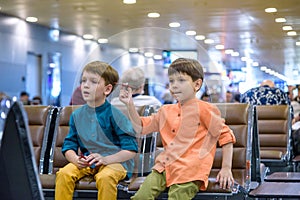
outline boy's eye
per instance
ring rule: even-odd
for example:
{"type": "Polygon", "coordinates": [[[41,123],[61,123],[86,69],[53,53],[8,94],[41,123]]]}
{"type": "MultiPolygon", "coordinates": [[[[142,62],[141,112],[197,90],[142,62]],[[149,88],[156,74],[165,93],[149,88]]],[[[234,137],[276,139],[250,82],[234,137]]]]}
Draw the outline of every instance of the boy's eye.
{"type": "Polygon", "coordinates": [[[86,79],[82,79],[81,82],[81,83],[85,83],[86,81],[86,79]]]}

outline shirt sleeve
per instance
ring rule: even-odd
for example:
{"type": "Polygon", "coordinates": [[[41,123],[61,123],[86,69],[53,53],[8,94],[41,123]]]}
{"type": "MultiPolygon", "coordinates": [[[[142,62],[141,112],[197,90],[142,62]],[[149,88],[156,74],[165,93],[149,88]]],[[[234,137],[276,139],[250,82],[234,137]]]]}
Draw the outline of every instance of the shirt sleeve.
{"type": "Polygon", "coordinates": [[[234,135],[232,130],[224,123],[223,126],[219,139],[218,143],[219,143],[220,146],[222,146],[229,143],[235,143],[236,141],[236,139],[234,135]]]}
{"type": "Polygon", "coordinates": [[[70,129],[68,134],[64,140],[64,142],[62,148],[62,152],[64,155],[66,151],[71,150],[75,151],[76,153],[78,150],[79,145],[78,141],[77,132],[74,121],[73,114],[72,114],[70,118],[69,125],[70,129]]]}
{"type": "Polygon", "coordinates": [[[219,110],[216,106],[212,106],[204,110],[204,114],[201,115],[201,121],[205,123],[203,124],[207,127],[208,133],[211,137],[210,141],[213,142],[213,141],[217,142],[218,140],[219,145],[222,146],[225,144],[230,143],[230,142],[235,143],[235,137],[231,129],[225,124],[225,120],[221,117],[221,114],[219,110]]]}
{"type": "Polygon", "coordinates": [[[138,152],[137,140],[136,139],[136,134],[130,121],[123,113],[117,111],[118,113],[118,117],[115,116],[111,119],[113,119],[112,124],[117,135],[119,139],[120,144],[120,148],[123,150],[126,150],[138,152]]]}

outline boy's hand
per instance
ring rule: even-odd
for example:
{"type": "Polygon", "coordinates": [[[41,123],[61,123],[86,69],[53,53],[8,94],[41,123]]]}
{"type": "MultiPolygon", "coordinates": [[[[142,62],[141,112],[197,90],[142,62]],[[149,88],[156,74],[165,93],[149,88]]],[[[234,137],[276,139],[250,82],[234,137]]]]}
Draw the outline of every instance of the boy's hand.
{"type": "Polygon", "coordinates": [[[80,169],[84,168],[89,166],[89,163],[86,157],[88,156],[80,155],[82,156],[78,156],[78,160],[76,164],[76,166],[80,169]]]}
{"type": "Polygon", "coordinates": [[[132,88],[129,86],[127,86],[129,85],[125,83],[121,85],[119,97],[120,101],[127,105],[128,105],[132,98],[132,88]]]}
{"type": "Polygon", "coordinates": [[[218,174],[217,177],[216,181],[219,182],[220,186],[220,188],[226,189],[230,189],[233,186],[234,182],[233,176],[231,170],[232,169],[226,168],[222,168],[218,174]]]}
{"type": "Polygon", "coordinates": [[[90,154],[88,157],[87,155],[87,159],[89,166],[92,166],[94,164],[95,167],[102,166],[100,165],[105,165],[107,164],[105,160],[105,157],[104,157],[97,153],[94,153],[90,154]]]}

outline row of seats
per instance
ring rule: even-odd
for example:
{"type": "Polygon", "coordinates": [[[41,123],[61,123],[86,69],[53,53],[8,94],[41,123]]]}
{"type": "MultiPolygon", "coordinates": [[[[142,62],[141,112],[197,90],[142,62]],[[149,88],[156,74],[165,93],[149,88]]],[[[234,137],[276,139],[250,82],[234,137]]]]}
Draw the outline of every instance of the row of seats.
{"type": "MultiPolygon", "coordinates": [[[[236,184],[232,189],[228,190],[220,189],[215,178],[221,167],[222,159],[222,152],[220,147],[218,147],[209,180],[209,185],[207,191],[203,192],[199,192],[195,199],[200,199],[207,195],[210,200],[212,195],[216,196],[222,195],[229,196],[239,195],[243,196],[247,195],[255,183],[260,183],[263,179],[261,171],[261,160],[269,167],[274,163],[283,163],[289,166],[292,162],[290,139],[290,120],[289,116],[290,108],[287,106],[279,106],[257,107],[246,104],[232,103],[233,104],[221,103],[215,105],[220,109],[222,116],[233,131],[238,142],[234,143],[232,170],[236,184]],[[270,157],[276,154],[276,158],[270,157]]],[[[71,113],[79,106],[68,106],[60,108],[49,106],[23,106],[28,116],[28,121],[37,164],[39,168],[40,178],[43,189],[46,196],[53,196],[55,185],[55,173],[62,167],[68,163],[61,152],[63,141],[69,130],[69,120],[71,113]]],[[[150,170],[161,143],[159,133],[152,133],[149,138],[145,136],[139,139],[139,153],[135,159],[136,166],[135,173],[132,180],[120,184],[118,199],[128,199],[139,187],[150,170]]],[[[97,191],[94,182],[90,182],[90,179],[83,179],[77,183],[76,188],[75,197],[92,195],[96,196],[97,191]]],[[[141,115],[149,115],[154,111],[153,107],[141,107],[137,109],[141,115]]]]}

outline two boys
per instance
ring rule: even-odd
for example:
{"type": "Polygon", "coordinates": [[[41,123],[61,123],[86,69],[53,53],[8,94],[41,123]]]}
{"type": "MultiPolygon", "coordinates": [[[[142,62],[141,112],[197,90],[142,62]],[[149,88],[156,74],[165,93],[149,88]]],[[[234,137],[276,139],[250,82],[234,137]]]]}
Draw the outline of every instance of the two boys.
{"type": "Polygon", "coordinates": [[[217,177],[222,188],[229,187],[234,183],[231,171],[232,153],[232,145],[235,141],[235,137],[220,115],[220,111],[211,104],[197,99],[195,95],[202,85],[203,79],[203,68],[196,60],[181,58],[176,60],[169,66],[168,73],[171,93],[179,103],[162,106],[156,114],[148,117],[140,117],[136,111],[132,98],[132,90],[125,82],[121,89],[119,98],[127,106],[132,124],[120,113],[116,115],[111,113],[111,109],[118,113],[116,109],[107,102],[106,97],[110,94],[118,80],[115,70],[103,63],[99,62],[89,64],[84,68],[81,85],[83,97],[87,104],[73,113],[70,120],[70,132],[66,138],[62,151],[70,163],[57,173],[56,188],[56,200],[60,197],[66,199],[64,195],[68,194],[69,200],[72,196],[76,181],[87,175],[94,175],[98,191],[98,199],[116,199],[116,186],[118,182],[126,177],[126,163],[131,161],[137,149],[134,136],[134,131],[138,134],[146,134],[154,132],[160,132],[164,147],[164,151],[157,157],[153,170],[132,199],[154,199],[168,187],[168,193],[169,199],[192,199],[199,190],[205,190],[208,183],[208,178],[213,162],[217,141],[223,148],[223,159],[222,168],[217,177]],[[81,157],[77,155],[77,148],[86,149],[92,154],[81,157]],[[104,187],[109,188],[110,198],[108,192],[104,192],[104,187]],[[107,187],[108,180],[114,179],[107,187]],[[89,65],[98,65],[95,69],[89,65]],[[95,163],[95,168],[90,167],[95,163]],[[105,147],[111,152],[106,151],[105,147]]]}

